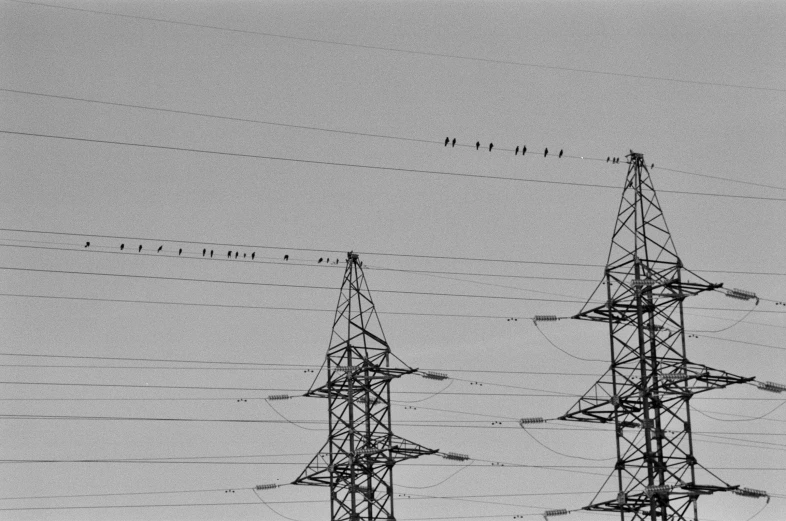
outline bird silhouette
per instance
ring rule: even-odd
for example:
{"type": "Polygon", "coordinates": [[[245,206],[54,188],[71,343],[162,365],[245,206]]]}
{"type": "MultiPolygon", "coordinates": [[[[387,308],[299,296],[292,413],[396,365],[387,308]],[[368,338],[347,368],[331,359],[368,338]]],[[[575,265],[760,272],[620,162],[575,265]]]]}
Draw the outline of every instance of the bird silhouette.
{"type": "Polygon", "coordinates": [[[452,145],[450,146],[455,147],[456,142],[456,138],[453,138],[452,143],[452,145]]]}
{"type": "Polygon", "coordinates": [[[489,148],[489,152],[491,152],[493,148],[493,143],[490,143],[489,148]]]}
{"type": "Polygon", "coordinates": [[[87,241],[84,247],[86,248],[90,246],[90,242],[88,241],[87,241]]]}
{"type": "Polygon", "coordinates": [[[120,245],[120,250],[123,251],[124,249],[124,243],[120,245]]]}
{"type": "Polygon", "coordinates": [[[450,140],[449,136],[448,138],[447,136],[445,140],[444,146],[447,146],[449,144],[450,140]]]}
{"type": "Polygon", "coordinates": [[[214,252],[214,250],[211,250],[210,252],[210,256],[212,259],[214,252]]]}
{"type": "Polygon", "coordinates": [[[203,258],[206,254],[206,249],[203,249],[203,258]]]}
{"type": "Polygon", "coordinates": [[[246,258],[246,253],[244,253],[244,257],[242,258],[246,258]]]}
{"type": "Polygon", "coordinates": [[[163,247],[164,246],[160,246],[157,251],[157,252],[161,252],[163,247]]]}
{"type": "Polygon", "coordinates": [[[288,254],[284,256],[284,260],[287,261],[289,260],[289,256],[288,254]]]}
{"type": "Polygon", "coordinates": [[[479,150],[480,144],[479,140],[476,144],[476,150],[479,150]]]}
{"type": "Polygon", "coordinates": [[[329,264],[330,262],[329,258],[326,259],[326,264],[329,264]]]}
{"type": "Polygon", "coordinates": [[[254,260],[255,256],[255,252],[252,252],[251,257],[252,260],[254,260]]]}
{"type": "Polygon", "coordinates": [[[517,146],[515,150],[514,155],[517,155],[519,151],[519,146],[517,146]]]}
{"type": "Polygon", "coordinates": [[[606,160],[607,164],[610,160],[610,157],[607,156],[607,162],[606,160]]]}
{"type": "Polygon", "coordinates": [[[232,253],[230,249],[228,252],[228,258],[230,258],[231,260],[231,255],[232,253]]]}
{"type": "Polygon", "coordinates": [[[180,248],[178,254],[179,255],[181,255],[183,250],[181,249],[183,248],[180,248]]]}
{"type": "Polygon", "coordinates": [[[141,252],[142,250],[142,245],[139,245],[138,250],[138,252],[141,252]]]}
{"type": "Polygon", "coordinates": [[[527,150],[527,148],[528,147],[524,146],[522,148],[522,156],[524,156],[527,150]]]}
{"type": "Polygon", "coordinates": [[[650,168],[652,168],[650,169],[654,168],[655,164],[654,166],[654,163],[652,163],[650,168]]]}
{"type": "Polygon", "coordinates": [[[238,253],[236,250],[235,255],[235,259],[239,258],[238,257],[238,253]]]}
{"type": "Polygon", "coordinates": [[[561,158],[563,155],[563,150],[561,149],[559,153],[559,156],[557,157],[561,158]]]}
{"type": "Polygon", "coordinates": [[[544,157],[547,157],[548,153],[548,148],[545,148],[544,155],[544,157]]]}
{"type": "Polygon", "coordinates": [[[319,258],[318,263],[318,264],[323,262],[323,258],[319,258]]]}

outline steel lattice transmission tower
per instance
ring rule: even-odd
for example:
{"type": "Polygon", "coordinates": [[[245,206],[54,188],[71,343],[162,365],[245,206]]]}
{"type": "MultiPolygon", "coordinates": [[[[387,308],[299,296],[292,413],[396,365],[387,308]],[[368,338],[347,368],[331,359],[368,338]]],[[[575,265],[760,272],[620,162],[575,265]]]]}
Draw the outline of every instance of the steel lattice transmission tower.
{"type": "Polygon", "coordinates": [[[581,312],[571,318],[608,323],[612,365],[595,385],[560,419],[581,422],[614,423],[616,436],[617,460],[615,468],[618,492],[616,498],[591,504],[585,510],[620,513],[620,519],[660,521],[698,520],[696,500],[700,495],[737,489],[719,479],[715,485],[696,484],[696,467],[701,467],[694,456],[691,429],[690,399],[694,394],[752,380],[690,362],[686,353],[683,307],[684,298],[720,288],[723,284],[712,284],[690,272],[693,281],[683,280],[684,269],[678,256],[642,155],[631,151],[627,175],[603,280],[581,312]],[[606,302],[600,305],[590,304],[601,299],[606,302]]]}
{"type": "Polygon", "coordinates": [[[293,484],[330,486],[331,521],[379,520],[394,521],[392,469],[397,462],[439,452],[421,446],[394,435],[391,429],[390,400],[390,383],[392,379],[416,372],[393,355],[386,340],[357,255],[350,252],[347,257],[345,273],[334,321],[330,344],[326,358],[327,382],[320,387],[312,387],[305,396],[328,398],[329,436],[326,444],[293,484]],[[390,368],[391,356],[403,364],[403,368],[390,368]]]}

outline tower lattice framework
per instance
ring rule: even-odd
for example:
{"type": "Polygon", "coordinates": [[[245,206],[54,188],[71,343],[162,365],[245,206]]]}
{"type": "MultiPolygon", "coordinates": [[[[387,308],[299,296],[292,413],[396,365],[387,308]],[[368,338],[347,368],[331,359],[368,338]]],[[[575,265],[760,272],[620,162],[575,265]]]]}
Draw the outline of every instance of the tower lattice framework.
{"type": "Polygon", "coordinates": [[[620,513],[620,519],[660,521],[698,520],[696,501],[700,495],[737,489],[718,478],[714,484],[696,484],[696,469],[702,468],[694,456],[691,421],[690,399],[695,394],[753,380],[690,362],[686,353],[683,304],[685,298],[722,287],[722,284],[712,284],[689,271],[692,281],[683,280],[684,269],[676,251],[642,154],[630,152],[629,165],[603,281],[575,319],[609,323],[611,366],[592,388],[560,420],[614,424],[616,437],[617,459],[615,470],[618,492],[615,498],[591,504],[585,510],[620,513]]]}
{"type": "Polygon", "coordinates": [[[393,466],[400,461],[438,452],[421,446],[394,435],[391,428],[390,401],[390,381],[416,371],[393,355],[386,340],[370,294],[358,255],[350,252],[347,257],[346,267],[326,359],[327,381],[323,386],[310,388],[306,396],[327,398],[329,413],[329,434],[327,442],[293,484],[329,486],[331,502],[331,521],[357,521],[395,521],[393,503],[393,466]],[[390,367],[391,357],[400,362],[403,367],[390,367]]]}

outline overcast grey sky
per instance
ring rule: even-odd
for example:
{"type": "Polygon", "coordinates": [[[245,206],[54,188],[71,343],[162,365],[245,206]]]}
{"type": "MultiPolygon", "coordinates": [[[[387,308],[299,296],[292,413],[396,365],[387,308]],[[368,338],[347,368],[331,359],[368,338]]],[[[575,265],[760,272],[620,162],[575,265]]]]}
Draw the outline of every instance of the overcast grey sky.
{"type": "MultiPolygon", "coordinates": [[[[783,223],[786,212],[786,6],[781,2],[241,2],[136,1],[28,2],[1,0],[0,5],[0,142],[3,189],[0,193],[0,329],[3,333],[0,367],[0,509],[3,519],[105,520],[283,519],[259,502],[249,486],[292,481],[326,439],[324,402],[300,399],[274,403],[281,416],[313,424],[287,424],[261,397],[307,389],[324,357],[343,268],[316,263],[359,251],[384,330],[395,354],[412,366],[446,372],[457,379],[447,384],[413,376],[393,382],[395,432],[427,447],[469,454],[473,464],[447,480],[460,466],[434,456],[395,467],[397,519],[510,517],[555,508],[580,508],[591,501],[614,465],[614,435],[606,429],[574,432],[559,424],[534,432],[542,446],[516,426],[516,417],[562,415],[609,365],[573,359],[551,346],[528,319],[537,314],[574,315],[602,275],[627,165],[606,163],[606,157],[643,152],[682,262],[711,281],[754,291],[764,298],[757,307],[713,293],[687,302],[688,354],[692,361],[759,379],[784,382],[786,277],[783,223]],[[8,415],[261,420],[275,423],[60,419],[9,419],[8,415]],[[285,364],[269,367],[18,356],[14,354],[285,364]],[[83,272],[311,286],[303,288],[73,274],[83,272]],[[481,295],[485,298],[413,295],[394,291],[481,295]],[[557,469],[491,465],[491,461],[565,467],[557,469]],[[226,261],[227,249],[256,257],[226,261]],[[446,136],[458,139],[456,148],[441,146],[446,136]],[[202,248],[217,252],[213,261],[202,259],[202,248]],[[15,500],[19,496],[87,496],[15,500]],[[81,459],[144,460],[86,463],[81,459]],[[511,151],[526,144],[526,157],[511,151]],[[6,462],[43,459],[58,463],[6,462]],[[466,261],[457,257],[516,262],[466,261]]],[[[782,396],[741,385],[693,400],[696,458],[728,482],[777,494],[756,521],[786,518],[786,407],[754,421],[785,402],[782,396]]],[[[541,325],[553,344],[583,358],[608,359],[607,326],[571,321],[541,325]]],[[[329,518],[327,489],[287,487],[263,493],[280,514],[301,521],[329,518]]],[[[727,494],[700,499],[702,520],[747,520],[765,502],[727,494]]],[[[576,521],[613,517],[577,512],[576,521]]]]}

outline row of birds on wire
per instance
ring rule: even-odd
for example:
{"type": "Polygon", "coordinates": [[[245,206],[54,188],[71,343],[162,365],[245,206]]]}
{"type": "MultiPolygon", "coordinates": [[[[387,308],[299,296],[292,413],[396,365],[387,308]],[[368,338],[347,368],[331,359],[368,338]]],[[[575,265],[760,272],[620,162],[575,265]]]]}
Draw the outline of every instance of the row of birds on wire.
{"type": "MultiPolygon", "coordinates": [[[[515,146],[514,155],[518,155],[519,151],[521,151],[522,158],[528,150],[526,146],[515,146]]],[[[446,137],[444,144],[445,148],[450,144],[452,148],[456,146],[456,138],[451,139],[450,137],[446,137]]],[[[620,158],[608,156],[606,160],[607,163],[618,164],[620,163],[620,158]]],[[[562,158],[564,153],[564,149],[561,149],[557,155],[558,158],[562,158]]],[[[544,157],[548,157],[549,153],[549,149],[546,147],[543,154],[544,157]]],[[[494,143],[489,143],[488,150],[490,153],[494,147],[494,143]]],[[[477,151],[481,148],[481,144],[478,140],[475,145],[477,151]]],[[[654,167],[654,162],[651,166],[654,167]]]]}
{"type": "MultiPolygon", "coordinates": [[[[321,257],[315,262],[318,264],[339,264],[340,260],[339,258],[335,258],[333,262],[328,258],[321,257]]],[[[239,259],[242,253],[238,251],[228,250],[227,255],[227,259],[239,259]]],[[[215,250],[211,249],[203,248],[202,253],[202,257],[207,257],[214,258],[215,250]]],[[[242,257],[244,259],[250,258],[251,260],[255,260],[256,252],[252,252],[250,254],[243,252],[242,257]]],[[[119,247],[120,251],[126,251],[126,247],[125,243],[121,243],[119,247]]],[[[162,253],[165,247],[161,245],[157,248],[156,253],[162,253]]],[[[143,245],[139,244],[137,249],[137,253],[141,253],[143,250],[143,245]]],[[[91,242],[86,240],[84,248],[91,248],[91,242]]],[[[289,261],[289,254],[285,254],[283,257],[283,261],[289,261]]],[[[178,256],[182,255],[184,250],[181,248],[178,249],[178,256]]]]}

